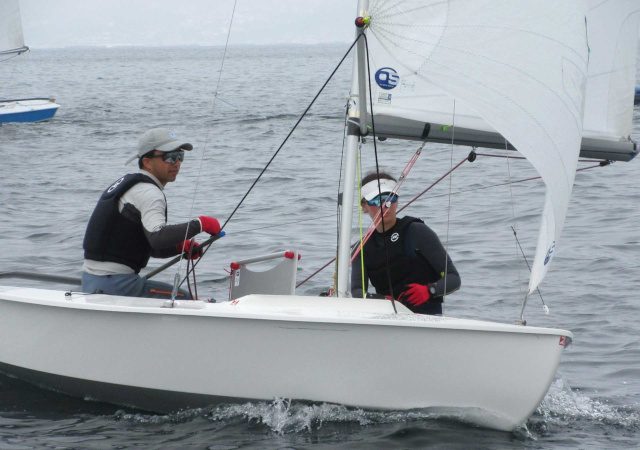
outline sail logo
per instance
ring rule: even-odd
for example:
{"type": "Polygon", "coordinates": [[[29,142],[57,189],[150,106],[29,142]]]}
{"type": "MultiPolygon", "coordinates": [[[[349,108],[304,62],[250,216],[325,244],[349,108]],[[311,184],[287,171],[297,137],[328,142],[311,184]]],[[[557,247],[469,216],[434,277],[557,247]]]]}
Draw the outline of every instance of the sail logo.
{"type": "Polygon", "coordinates": [[[398,85],[400,78],[397,72],[393,68],[387,67],[383,67],[376,72],[375,77],[376,83],[383,89],[389,90],[394,88],[398,85]]]}
{"type": "Polygon", "coordinates": [[[547,253],[544,261],[544,265],[547,265],[551,259],[555,248],[555,241],[553,241],[553,242],[547,253]]]}
{"type": "Polygon", "coordinates": [[[124,179],[124,177],[122,177],[116,181],[108,188],[107,192],[110,193],[115,189],[116,189],[118,185],[122,183],[124,179]]]}

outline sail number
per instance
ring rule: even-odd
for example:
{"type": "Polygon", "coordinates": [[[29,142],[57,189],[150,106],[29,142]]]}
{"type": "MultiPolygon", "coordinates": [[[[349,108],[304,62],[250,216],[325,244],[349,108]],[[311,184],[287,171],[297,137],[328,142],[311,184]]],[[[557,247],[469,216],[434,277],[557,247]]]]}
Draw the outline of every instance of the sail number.
{"type": "Polygon", "coordinates": [[[553,241],[547,253],[544,261],[544,265],[547,265],[551,259],[555,248],[555,241],[553,241]]]}

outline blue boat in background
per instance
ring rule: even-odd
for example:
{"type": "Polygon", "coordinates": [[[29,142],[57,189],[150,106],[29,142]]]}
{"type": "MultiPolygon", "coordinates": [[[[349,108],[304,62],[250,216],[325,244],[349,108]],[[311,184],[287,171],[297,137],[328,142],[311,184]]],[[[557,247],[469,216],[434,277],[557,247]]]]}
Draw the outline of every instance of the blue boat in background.
{"type": "Polygon", "coordinates": [[[635,89],[634,104],[635,105],[636,105],[640,104],[640,87],[636,87],[635,89]]]}
{"type": "Polygon", "coordinates": [[[59,105],[55,103],[54,99],[48,98],[27,98],[23,99],[0,100],[0,124],[11,122],[37,122],[51,119],[55,114],[59,107],[59,105]]]}

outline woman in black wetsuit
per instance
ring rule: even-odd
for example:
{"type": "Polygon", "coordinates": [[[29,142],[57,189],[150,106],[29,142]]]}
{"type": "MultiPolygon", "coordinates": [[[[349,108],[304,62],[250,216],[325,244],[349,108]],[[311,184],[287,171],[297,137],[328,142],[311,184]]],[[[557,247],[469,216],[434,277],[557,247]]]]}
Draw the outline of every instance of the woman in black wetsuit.
{"type": "Polygon", "coordinates": [[[391,195],[397,182],[391,175],[381,172],[379,181],[376,173],[369,174],[362,179],[361,200],[362,208],[373,219],[382,207],[386,214],[363,248],[364,270],[364,290],[360,255],[352,263],[351,288],[353,297],[363,297],[363,290],[366,294],[370,281],[376,291],[376,296],[393,297],[414,312],[433,315],[442,313],[443,297],[460,288],[461,282],[459,274],[435,232],[419,219],[407,216],[400,218],[396,217],[398,195],[391,195]]]}

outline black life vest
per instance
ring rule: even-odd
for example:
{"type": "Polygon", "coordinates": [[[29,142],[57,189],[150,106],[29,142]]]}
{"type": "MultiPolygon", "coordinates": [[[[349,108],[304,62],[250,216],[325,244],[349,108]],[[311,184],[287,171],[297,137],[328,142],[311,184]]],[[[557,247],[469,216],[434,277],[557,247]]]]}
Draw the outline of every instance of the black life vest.
{"type": "MultiPolygon", "coordinates": [[[[135,219],[126,217],[119,212],[118,201],[131,187],[141,182],[157,185],[152,178],[140,173],[126,175],[116,181],[104,191],[96,206],[88,223],[83,243],[85,259],[113,262],[123,264],[129,267],[137,273],[148,264],[151,253],[151,247],[145,235],[140,216],[135,219]]],[[[165,218],[168,216],[165,208],[165,218]]]]}
{"type": "MultiPolygon", "coordinates": [[[[409,236],[409,228],[412,223],[424,221],[408,216],[397,220],[395,225],[384,233],[389,263],[389,270],[394,298],[398,298],[399,294],[406,290],[406,285],[413,283],[426,285],[437,281],[442,277],[414,247],[409,236]]],[[[363,248],[365,268],[368,277],[378,294],[390,295],[387,273],[387,261],[382,234],[375,231],[363,248]]],[[[433,300],[437,302],[442,302],[442,298],[433,300]]]]}

